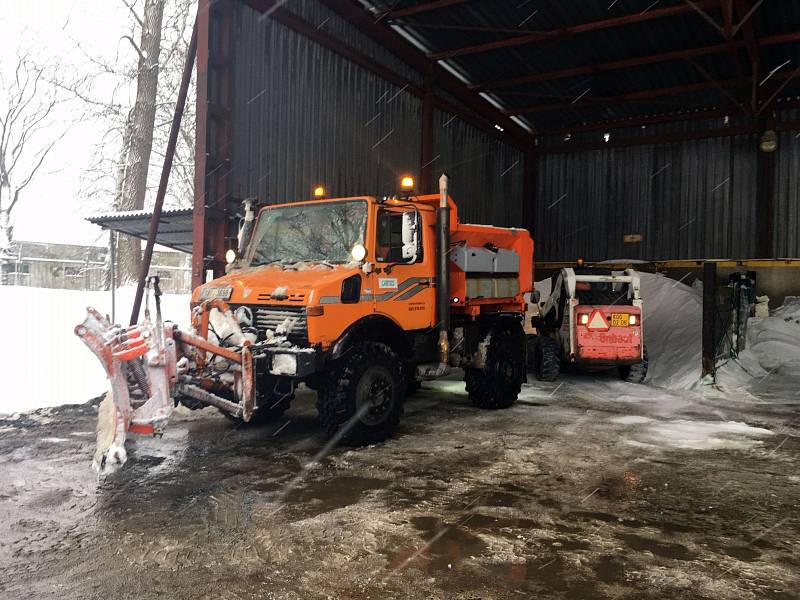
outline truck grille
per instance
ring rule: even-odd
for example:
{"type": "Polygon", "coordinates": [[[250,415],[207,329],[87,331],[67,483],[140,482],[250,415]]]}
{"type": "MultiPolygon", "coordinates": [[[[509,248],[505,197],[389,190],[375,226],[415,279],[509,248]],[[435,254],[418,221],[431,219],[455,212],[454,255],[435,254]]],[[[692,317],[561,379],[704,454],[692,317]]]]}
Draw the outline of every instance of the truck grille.
{"type": "Polygon", "coordinates": [[[270,305],[249,305],[253,313],[255,325],[261,335],[265,335],[267,329],[274,331],[289,318],[293,325],[287,336],[291,342],[308,342],[307,319],[304,306],[270,305]]]}

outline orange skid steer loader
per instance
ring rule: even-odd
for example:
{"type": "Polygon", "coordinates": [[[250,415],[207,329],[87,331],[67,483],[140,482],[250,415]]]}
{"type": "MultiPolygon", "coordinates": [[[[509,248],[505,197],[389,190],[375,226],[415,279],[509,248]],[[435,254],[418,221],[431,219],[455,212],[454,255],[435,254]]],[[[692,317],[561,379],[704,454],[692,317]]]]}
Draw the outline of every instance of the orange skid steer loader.
{"type": "Polygon", "coordinates": [[[147,306],[143,323],[131,328],[118,327],[92,309],[75,331],[104,364],[113,388],[105,403],[108,424],[99,428],[94,467],[102,474],[116,470],[126,459],[124,447],[126,433],[161,434],[178,402],[191,409],[213,406],[236,423],[263,423],[279,417],[289,406],[300,381],[316,391],[320,421],[327,436],[346,443],[372,443],[386,439],[397,430],[406,394],[415,392],[421,381],[444,376],[455,367],[463,369],[469,398],[480,409],[508,408],[516,400],[525,377],[524,294],[532,291],[533,243],[527,230],[460,223],[446,177],[441,176],[439,195],[414,195],[410,189],[390,198],[359,197],[312,200],[264,207],[257,212],[246,200],[238,248],[229,250],[227,274],[195,289],[191,298],[192,331],[185,331],[162,319],[157,279],[149,282],[155,297],[155,313],[147,306]]]}

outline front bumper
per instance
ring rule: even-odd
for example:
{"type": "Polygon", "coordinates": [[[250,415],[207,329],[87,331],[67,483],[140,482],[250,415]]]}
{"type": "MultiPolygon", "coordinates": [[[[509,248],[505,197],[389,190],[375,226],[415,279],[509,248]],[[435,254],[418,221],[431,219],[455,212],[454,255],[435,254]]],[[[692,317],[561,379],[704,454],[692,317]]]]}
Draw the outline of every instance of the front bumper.
{"type": "Polygon", "coordinates": [[[273,375],[301,379],[312,375],[320,370],[323,360],[322,352],[318,348],[300,347],[295,346],[287,347],[268,347],[263,350],[264,359],[266,363],[266,371],[273,375]]]}

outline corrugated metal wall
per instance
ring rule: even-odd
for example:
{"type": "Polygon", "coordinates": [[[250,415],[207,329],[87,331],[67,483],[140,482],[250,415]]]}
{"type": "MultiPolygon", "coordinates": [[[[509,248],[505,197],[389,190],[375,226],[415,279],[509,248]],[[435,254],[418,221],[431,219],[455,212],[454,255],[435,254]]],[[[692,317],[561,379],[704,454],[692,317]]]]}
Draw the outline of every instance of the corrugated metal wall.
{"type": "Polygon", "coordinates": [[[460,220],[468,222],[522,227],[522,207],[523,156],[520,151],[501,142],[448,114],[437,110],[434,115],[434,157],[432,165],[437,178],[443,171],[451,178],[451,195],[457,200],[460,220]]]}
{"type": "MultiPolygon", "coordinates": [[[[779,144],[776,156],[776,207],[774,219],[775,225],[775,251],[777,257],[800,257],[800,131],[782,132],[779,136],[779,144]]],[[[787,111],[783,116],[786,120],[800,120],[800,110],[787,111]]]]}
{"type": "MultiPolygon", "coordinates": [[[[639,259],[752,258],[756,251],[757,217],[756,187],[758,138],[754,135],[561,154],[543,154],[538,163],[536,227],[537,260],[572,260],[581,255],[589,260],[622,258],[639,259]],[[624,235],[641,234],[642,242],[624,242],[624,235]]],[[[800,257],[800,208],[800,140],[794,131],[780,134],[780,143],[776,158],[775,257],[800,257]]]]}
{"type": "Polygon", "coordinates": [[[240,197],[254,196],[268,203],[308,199],[314,186],[323,183],[332,195],[384,194],[391,191],[400,174],[419,169],[420,100],[335,54],[271,20],[259,18],[259,14],[244,5],[238,6],[234,77],[234,97],[233,194],[240,197]]]}
{"type": "MultiPolygon", "coordinates": [[[[315,184],[324,184],[332,196],[395,194],[400,175],[419,172],[421,145],[421,100],[273,20],[237,3],[233,107],[234,135],[231,193],[237,197],[256,197],[268,203],[308,199],[315,184]]],[[[522,193],[522,159],[518,151],[448,114],[436,111],[434,131],[434,173],[449,172],[463,219],[473,222],[520,225],[522,193]]],[[[284,7],[417,83],[421,76],[348,24],[313,0],[290,3],[284,7]]]]}

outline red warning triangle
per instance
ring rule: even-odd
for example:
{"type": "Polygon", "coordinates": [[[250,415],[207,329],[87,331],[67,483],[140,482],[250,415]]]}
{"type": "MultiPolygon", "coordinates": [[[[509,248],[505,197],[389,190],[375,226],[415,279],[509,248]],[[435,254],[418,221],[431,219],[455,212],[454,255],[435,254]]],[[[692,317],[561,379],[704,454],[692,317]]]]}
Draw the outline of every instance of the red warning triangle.
{"type": "Polygon", "coordinates": [[[603,313],[599,309],[595,309],[591,316],[587,325],[587,329],[592,330],[608,330],[609,326],[605,317],[603,313]]]}

